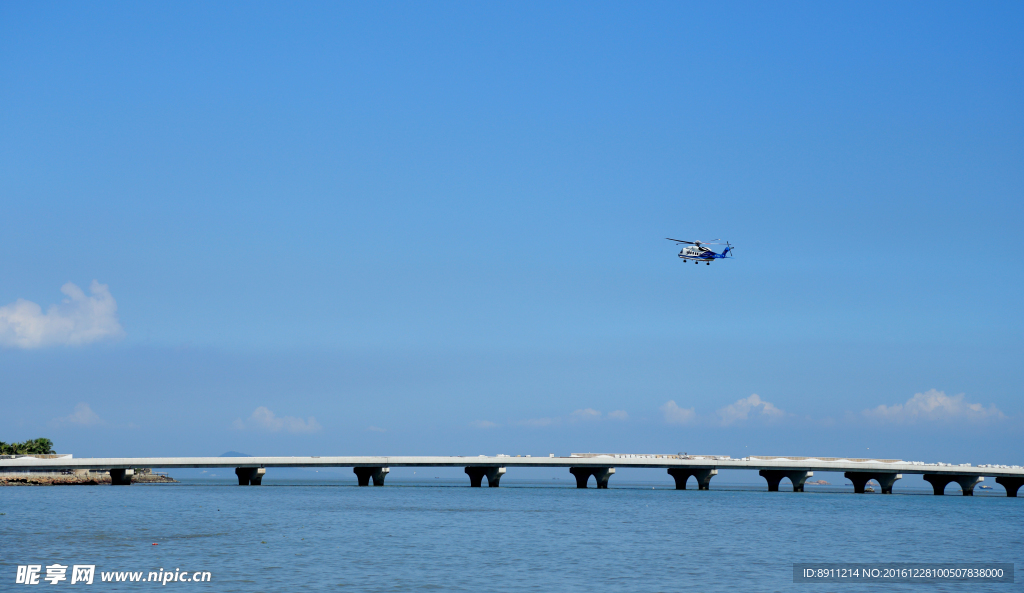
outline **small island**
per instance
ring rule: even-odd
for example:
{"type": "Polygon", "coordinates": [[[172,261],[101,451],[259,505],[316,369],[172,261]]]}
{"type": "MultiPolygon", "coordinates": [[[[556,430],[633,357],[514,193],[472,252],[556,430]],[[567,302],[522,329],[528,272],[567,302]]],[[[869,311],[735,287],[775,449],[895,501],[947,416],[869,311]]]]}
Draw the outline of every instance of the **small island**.
{"type": "MultiPolygon", "coordinates": [[[[35,470],[10,471],[0,472],[0,486],[83,485],[92,485],[111,484],[111,477],[109,471],[83,469],[78,470],[43,471],[35,470]]],[[[0,440],[0,458],[15,458],[28,456],[42,458],[55,458],[65,456],[54,451],[52,440],[44,438],[39,438],[17,443],[6,443],[0,440]]],[[[155,473],[149,468],[136,468],[132,482],[137,483],[175,483],[178,481],[163,473],[155,473]]]]}

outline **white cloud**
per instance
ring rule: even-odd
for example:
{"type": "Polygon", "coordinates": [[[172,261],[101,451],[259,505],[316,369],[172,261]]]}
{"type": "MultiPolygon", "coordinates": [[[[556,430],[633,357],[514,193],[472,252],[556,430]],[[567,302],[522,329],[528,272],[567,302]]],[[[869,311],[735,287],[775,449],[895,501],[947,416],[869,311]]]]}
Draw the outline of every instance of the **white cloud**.
{"type": "Polygon", "coordinates": [[[559,425],[564,422],[571,423],[590,421],[598,421],[604,418],[619,420],[627,420],[628,414],[624,411],[620,410],[604,415],[601,411],[591,408],[586,408],[582,409],[578,409],[563,417],[545,417],[529,419],[516,422],[513,423],[520,426],[539,427],[545,427],[559,425]]]}
{"type": "Polygon", "coordinates": [[[588,407],[587,409],[578,409],[571,413],[571,418],[574,420],[595,420],[601,418],[601,412],[588,407]]]}
{"type": "Polygon", "coordinates": [[[553,418],[546,417],[542,418],[529,419],[519,422],[519,424],[532,427],[544,427],[553,425],[559,423],[559,418],[553,418]]]}
{"type": "Polygon", "coordinates": [[[477,420],[470,423],[470,426],[477,428],[484,429],[496,427],[498,426],[498,424],[490,421],[484,420],[477,420]]]}
{"type": "Polygon", "coordinates": [[[99,416],[85,403],[80,403],[75,406],[74,412],[70,415],[54,419],[52,423],[57,426],[75,425],[84,426],[95,426],[103,423],[99,416]]]}
{"type": "Polygon", "coordinates": [[[752,394],[750,397],[741,399],[730,405],[718,410],[717,413],[721,419],[723,425],[727,425],[739,421],[748,419],[752,414],[756,417],[762,417],[768,419],[775,419],[785,416],[785,412],[779,409],[769,402],[763,400],[756,394],[752,394]]]}
{"type": "Polygon", "coordinates": [[[299,418],[288,416],[278,417],[266,407],[261,406],[256,408],[249,418],[244,421],[239,419],[232,424],[235,429],[257,429],[272,432],[285,431],[295,433],[306,433],[319,431],[323,427],[311,416],[305,421],[299,418]]]}
{"type": "Polygon", "coordinates": [[[919,421],[937,421],[955,419],[962,419],[974,421],[1005,418],[1004,414],[993,405],[986,407],[979,403],[971,403],[964,401],[965,395],[948,396],[943,392],[932,389],[924,393],[918,393],[904,403],[891,406],[880,405],[873,409],[862,411],[865,417],[885,422],[912,423],[919,421]]]}
{"type": "Polygon", "coordinates": [[[677,405],[674,400],[670,400],[658,409],[663,412],[665,421],[671,424],[685,424],[691,422],[696,416],[694,408],[682,408],[677,405]]]}
{"type": "Polygon", "coordinates": [[[381,433],[386,432],[386,429],[375,426],[370,426],[365,430],[372,432],[379,432],[381,433]]]}
{"type": "Polygon", "coordinates": [[[67,297],[59,304],[51,305],[45,314],[38,304],[22,299],[0,308],[0,346],[28,349],[57,345],[78,346],[102,340],[122,338],[125,333],[117,318],[117,305],[107,286],[94,280],[89,287],[92,296],[86,296],[82,289],[70,282],[60,289],[67,297]]]}

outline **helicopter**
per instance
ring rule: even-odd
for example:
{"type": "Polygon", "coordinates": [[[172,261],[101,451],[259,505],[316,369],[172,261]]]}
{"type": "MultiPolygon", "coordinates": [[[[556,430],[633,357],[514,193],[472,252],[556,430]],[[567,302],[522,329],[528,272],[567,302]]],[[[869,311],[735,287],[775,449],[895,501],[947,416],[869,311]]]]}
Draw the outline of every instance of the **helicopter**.
{"type": "Polygon", "coordinates": [[[721,245],[718,239],[710,241],[689,241],[665,238],[678,244],[685,244],[690,246],[684,246],[679,253],[678,257],[688,261],[694,261],[695,265],[702,261],[709,265],[714,259],[724,259],[731,258],[731,253],[734,249],[732,245],[727,241],[725,242],[726,248],[720,253],[716,253],[704,245],[721,245]]]}

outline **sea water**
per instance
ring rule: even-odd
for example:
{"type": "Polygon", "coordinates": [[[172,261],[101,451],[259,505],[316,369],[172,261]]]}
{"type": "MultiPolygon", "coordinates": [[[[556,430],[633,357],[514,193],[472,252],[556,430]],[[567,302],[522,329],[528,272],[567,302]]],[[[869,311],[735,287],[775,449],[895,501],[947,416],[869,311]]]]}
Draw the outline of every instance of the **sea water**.
{"type": "Polygon", "coordinates": [[[12,487],[0,489],[0,590],[182,590],[293,592],[303,590],[370,591],[711,591],[1021,591],[1021,575],[1014,584],[877,585],[793,583],[794,562],[1009,562],[1024,567],[1024,498],[918,494],[856,494],[845,492],[768,492],[763,488],[715,485],[711,491],[677,491],[662,484],[618,483],[606,490],[580,490],[565,484],[506,480],[500,488],[468,488],[465,482],[390,482],[382,487],[358,487],[349,482],[271,482],[255,488],[208,480],[169,484],[136,484],[129,487],[95,486],[12,487]],[[92,586],[64,582],[31,586],[15,584],[17,565],[97,565],[92,586]],[[103,571],[143,571],[211,572],[210,583],[100,582],[103,571]]]}

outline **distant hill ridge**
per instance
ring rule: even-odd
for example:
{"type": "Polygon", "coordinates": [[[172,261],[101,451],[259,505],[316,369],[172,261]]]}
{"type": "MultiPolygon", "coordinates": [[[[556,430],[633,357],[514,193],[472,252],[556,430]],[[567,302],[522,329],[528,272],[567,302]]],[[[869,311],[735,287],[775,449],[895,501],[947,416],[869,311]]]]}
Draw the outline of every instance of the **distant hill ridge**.
{"type": "Polygon", "coordinates": [[[252,457],[251,455],[235,451],[229,451],[222,454],[218,457],[252,457]]]}

